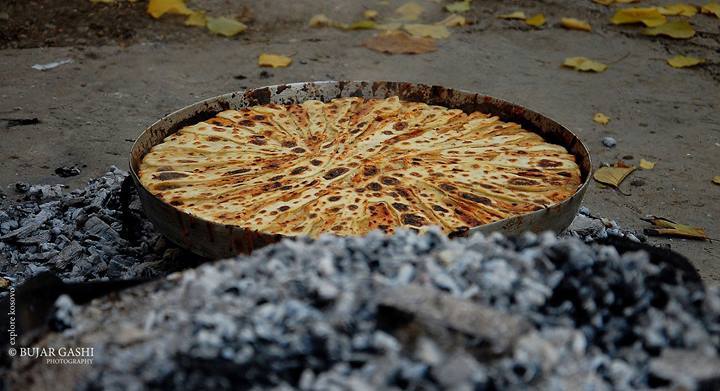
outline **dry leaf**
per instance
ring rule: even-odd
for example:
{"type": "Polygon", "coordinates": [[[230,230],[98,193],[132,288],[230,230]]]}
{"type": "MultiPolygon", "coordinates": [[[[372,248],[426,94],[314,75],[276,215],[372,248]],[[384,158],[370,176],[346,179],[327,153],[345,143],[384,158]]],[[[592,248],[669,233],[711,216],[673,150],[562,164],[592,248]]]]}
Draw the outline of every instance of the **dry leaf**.
{"type": "Polygon", "coordinates": [[[363,16],[367,19],[375,19],[378,15],[379,14],[378,11],[370,9],[363,11],[363,16]]]}
{"type": "Polygon", "coordinates": [[[654,27],[662,25],[667,21],[666,17],[659,12],[656,7],[648,7],[644,8],[627,8],[618,10],[614,15],[610,21],[614,24],[642,23],[649,27],[654,27]]]}
{"type": "Polygon", "coordinates": [[[614,166],[607,166],[601,167],[593,173],[593,178],[598,182],[607,185],[617,189],[626,177],[633,172],[636,168],[635,166],[625,167],[627,166],[622,166],[616,163],[614,166]]]}
{"type": "Polygon", "coordinates": [[[656,27],[646,28],[641,32],[645,35],[649,35],[653,36],[662,35],[678,39],[689,39],[695,35],[695,31],[688,21],[682,20],[678,20],[676,21],[672,21],[656,27]]]}
{"type": "Polygon", "coordinates": [[[459,1],[446,5],[445,8],[448,12],[457,13],[461,13],[466,12],[470,10],[471,0],[467,0],[463,1],[459,1]]]}
{"type": "Polygon", "coordinates": [[[563,66],[572,68],[578,71],[589,72],[602,72],[606,70],[608,66],[599,62],[594,61],[585,57],[570,57],[565,59],[563,66]]]}
{"type": "Polygon", "coordinates": [[[682,16],[691,17],[695,15],[698,11],[696,6],[688,4],[674,4],[665,6],[657,7],[658,11],[663,15],[670,16],[682,16]]]}
{"type": "Polygon", "coordinates": [[[323,14],[319,14],[312,16],[308,24],[311,27],[317,28],[322,27],[326,27],[331,26],[335,24],[332,20],[325,15],[323,14]]]}
{"type": "Polygon", "coordinates": [[[245,31],[247,27],[246,25],[234,19],[229,18],[225,17],[219,17],[215,18],[211,17],[208,17],[206,26],[208,30],[216,34],[225,36],[226,37],[231,37],[245,31]]]}
{"type": "Polygon", "coordinates": [[[720,3],[709,3],[701,7],[701,11],[703,14],[714,15],[718,18],[720,18],[720,3]]]}
{"type": "Polygon", "coordinates": [[[402,27],[414,37],[423,37],[439,39],[443,39],[449,37],[450,31],[444,25],[434,24],[436,25],[420,24],[407,24],[402,27]]]}
{"type": "Polygon", "coordinates": [[[154,18],[159,18],[165,14],[173,14],[189,16],[194,12],[185,5],[185,0],[150,0],[147,7],[147,12],[154,18]]]}
{"type": "Polygon", "coordinates": [[[375,28],[379,30],[398,30],[402,28],[402,23],[396,22],[392,22],[390,23],[380,24],[376,24],[375,28]]]}
{"type": "Polygon", "coordinates": [[[546,20],[544,15],[542,14],[537,14],[525,20],[525,23],[529,25],[535,27],[539,27],[546,23],[545,22],[546,20]]]}
{"type": "Polygon", "coordinates": [[[186,26],[197,27],[205,27],[207,20],[204,12],[200,11],[195,11],[187,17],[184,23],[186,26]]]}
{"type": "Polygon", "coordinates": [[[458,27],[465,26],[467,23],[466,18],[463,16],[455,14],[451,14],[446,18],[441,21],[436,23],[436,24],[443,25],[447,27],[458,27]]]}
{"type": "Polygon", "coordinates": [[[382,33],[370,38],[363,43],[363,46],[379,52],[395,54],[418,54],[436,51],[437,47],[434,39],[430,38],[414,37],[402,31],[394,31],[390,30],[382,33]]]}
{"type": "Polygon", "coordinates": [[[424,12],[424,8],[418,4],[413,2],[408,2],[399,7],[394,12],[399,15],[402,20],[407,21],[414,21],[419,19],[420,15],[424,12]]]}
{"type": "Polygon", "coordinates": [[[650,216],[641,219],[652,224],[654,227],[644,229],[644,232],[649,235],[675,236],[693,239],[706,240],[708,239],[703,228],[694,227],[674,222],[666,218],[654,216],[650,216]]]}
{"type": "Polygon", "coordinates": [[[595,3],[607,6],[609,6],[613,4],[625,4],[634,3],[639,1],[641,0],[593,0],[595,3]]]}
{"type": "Polygon", "coordinates": [[[713,176],[712,182],[718,185],[720,185],[720,176],[715,176],[714,178],[713,176]]]}
{"type": "Polygon", "coordinates": [[[561,25],[565,28],[575,30],[585,31],[590,32],[592,29],[589,23],[584,21],[573,18],[561,18],[561,25]]]}
{"type": "Polygon", "coordinates": [[[680,68],[691,67],[697,65],[702,64],[706,61],[700,58],[689,56],[678,55],[668,59],[667,58],[667,63],[674,68],[680,68]]]}
{"type": "Polygon", "coordinates": [[[287,56],[274,54],[262,53],[258,58],[258,65],[262,67],[270,67],[275,68],[286,67],[292,63],[292,59],[287,56]]]}
{"type": "Polygon", "coordinates": [[[509,14],[506,14],[497,16],[497,18],[504,19],[526,20],[527,18],[526,14],[522,11],[516,11],[509,14]]]}
{"type": "Polygon", "coordinates": [[[605,125],[609,123],[610,119],[609,117],[602,113],[596,113],[593,118],[593,121],[599,124],[605,125]]]}
{"type": "Polygon", "coordinates": [[[643,170],[650,170],[654,168],[656,163],[643,159],[641,159],[639,165],[643,170]]]}

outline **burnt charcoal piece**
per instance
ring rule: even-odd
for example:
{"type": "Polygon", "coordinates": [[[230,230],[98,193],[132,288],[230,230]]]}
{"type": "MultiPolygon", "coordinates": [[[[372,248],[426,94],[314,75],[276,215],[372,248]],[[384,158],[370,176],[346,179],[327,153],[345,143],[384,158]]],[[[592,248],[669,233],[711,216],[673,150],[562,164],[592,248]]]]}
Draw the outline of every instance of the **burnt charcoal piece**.
{"type": "Polygon", "coordinates": [[[55,173],[59,176],[64,178],[66,177],[70,177],[79,175],[81,172],[79,168],[73,166],[73,167],[62,166],[55,169],[55,173]]]}
{"type": "Polygon", "coordinates": [[[4,127],[9,128],[17,126],[21,126],[32,125],[37,124],[41,122],[38,118],[23,118],[19,119],[5,118],[0,118],[0,121],[4,121],[6,126],[4,127]]]}

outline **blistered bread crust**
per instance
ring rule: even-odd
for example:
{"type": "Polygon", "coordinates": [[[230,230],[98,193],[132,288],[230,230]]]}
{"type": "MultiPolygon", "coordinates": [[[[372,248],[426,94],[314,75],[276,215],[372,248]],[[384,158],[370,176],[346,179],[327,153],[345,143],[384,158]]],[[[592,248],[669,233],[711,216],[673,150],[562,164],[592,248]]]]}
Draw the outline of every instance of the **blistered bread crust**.
{"type": "Polygon", "coordinates": [[[272,104],[220,112],[212,119],[182,128],[154,147],[143,159],[140,169],[140,180],[151,193],[180,210],[209,221],[275,234],[316,236],[326,232],[341,235],[362,235],[377,228],[391,233],[400,226],[417,229],[435,224],[448,234],[544,208],[562,201],[573,195],[581,183],[580,171],[573,156],[564,147],[546,142],[540,135],[481,112],[467,114],[460,110],[400,100],[397,96],[384,99],[342,98],[325,103],[315,100],[289,105],[272,104]]]}

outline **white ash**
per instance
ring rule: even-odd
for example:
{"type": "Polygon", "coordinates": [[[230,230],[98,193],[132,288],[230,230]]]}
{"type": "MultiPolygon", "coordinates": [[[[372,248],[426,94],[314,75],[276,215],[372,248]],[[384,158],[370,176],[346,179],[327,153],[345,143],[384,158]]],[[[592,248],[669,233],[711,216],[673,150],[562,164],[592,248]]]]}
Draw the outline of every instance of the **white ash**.
{"type": "Polygon", "coordinates": [[[229,389],[238,383],[249,389],[593,389],[600,390],[663,387],[704,388],[720,380],[720,371],[711,371],[720,351],[720,289],[703,290],[687,282],[676,269],[651,263],[646,252],[619,253],[612,247],[586,244],[576,238],[559,238],[552,234],[527,234],[511,239],[495,234],[450,240],[435,230],[423,236],[403,230],[390,237],[374,232],[361,239],[324,236],[315,241],[304,239],[282,241],[248,256],[207,264],[73,310],[72,327],[49,337],[47,344],[94,346],[96,360],[74,380],[79,389],[229,389]],[[377,286],[437,295],[448,305],[440,309],[413,302],[405,295],[393,297],[377,286]],[[477,309],[471,313],[487,320],[467,329],[452,317],[454,304],[477,309]],[[685,367],[698,360],[709,364],[676,378],[677,371],[667,365],[666,357],[682,357],[685,367]],[[510,317],[530,327],[523,333],[510,332],[511,327],[486,327],[499,317],[510,317]]]}
{"type": "Polygon", "coordinates": [[[140,202],[134,190],[130,192],[127,213],[125,217],[121,203],[121,185],[128,173],[113,166],[104,176],[90,181],[86,187],[65,194],[60,185],[35,185],[17,184],[16,190],[25,195],[25,200],[0,211],[0,275],[18,284],[30,276],[44,270],[50,270],[65,280],[76,281],[160,276],[187,266],[198,259],[183,252],[168,243],[154,229],[142,212],[140,202]],[[123,228],[133,231],[135,237],[127,238],[122,236],[123,228]]]}

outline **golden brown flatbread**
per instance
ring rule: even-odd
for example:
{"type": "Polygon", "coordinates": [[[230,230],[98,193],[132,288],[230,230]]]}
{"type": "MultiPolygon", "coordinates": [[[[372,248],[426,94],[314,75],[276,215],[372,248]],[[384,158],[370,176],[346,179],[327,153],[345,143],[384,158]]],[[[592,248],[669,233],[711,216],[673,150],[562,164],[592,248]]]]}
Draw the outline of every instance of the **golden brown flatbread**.
{"type": "Polygon", "coordinates": [[[580,172],[573,155],[561,146],[548,143],[535,133],[481,112],[465,113],[460,110],[402,101],[397,96],[383,99],[341,98],[325,103],[315,100],[289,105],[272,104],[219,112],[215,118],[182,128],[151,149],[141,162],[140,179],[150,192],[183,211],[206,220],[277,234],[317,236],[325,231],[341,235],[362,235],[377,228],[391,233],[398,227],[418,228],[435,224],[447,232],[462,230],[547,207],[571,196],[581,184],[580,172]]]}

